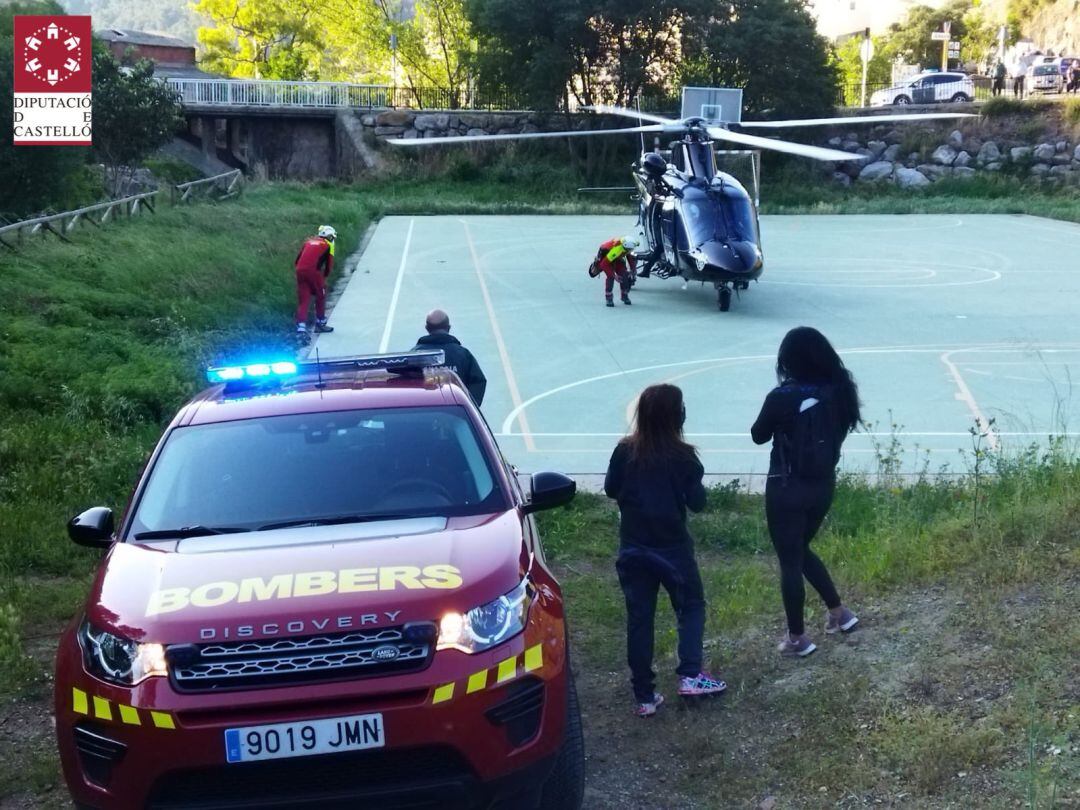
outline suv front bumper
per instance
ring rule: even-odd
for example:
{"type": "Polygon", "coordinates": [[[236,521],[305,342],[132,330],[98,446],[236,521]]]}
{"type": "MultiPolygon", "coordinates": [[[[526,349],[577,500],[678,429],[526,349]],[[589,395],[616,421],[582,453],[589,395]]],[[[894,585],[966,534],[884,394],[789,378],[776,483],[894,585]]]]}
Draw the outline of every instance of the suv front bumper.
{"type": "Polygon", "coordinates": [[[439,652],[425,671],[402,676],[220,693],[182,694],[164,678],[150,678],[132,689],[108,685],[85,673],[72,628],[62,638],[57,660],[56,730],[65,779],[76,804],[94,808],[356,807],[359,800],[378,801],[380,807],[487,807],[536,790],[547,774],[564,738],[567,681],[564,627],[561,617],[535,610],[525,633],[486,653],[471,656],[451,650],[439,652]],[[378,712],[383,717],[385,747],[370,750],[227,764],[225,750],[226,729],[378,712]]]}

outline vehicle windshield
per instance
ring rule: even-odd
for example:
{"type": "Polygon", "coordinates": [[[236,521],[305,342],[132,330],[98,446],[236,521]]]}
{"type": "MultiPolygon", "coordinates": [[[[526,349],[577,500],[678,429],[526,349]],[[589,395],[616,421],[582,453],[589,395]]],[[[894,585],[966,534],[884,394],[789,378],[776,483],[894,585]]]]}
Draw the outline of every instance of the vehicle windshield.
{"type": "Polygon", "coordinates": [[[1055,75],[1059,72],[1057,67],[1053,65],[1040,65],[1035,67],[1034,71],[1034,75],[1055,75]]]}
{"type": "Polygon", "coordinates": [[[392,517],[477,515],[505,509],[506,502],[483,447],[463,409],[450,407],[365,410],[279,416],[176,428],[169,435],[139,499],[128,534],[129,538],[150,532],[163,536],[186,529],[192,534],[258,530],[321,521],[339,523],[392,517]]]}
{"type": "Polygon", "coordinates": [[[736,241],[743,242],[756,241],[756,225],[752,206],[748,198],[731,185],[721,190],[712,189],[706,194],[685,197],[683,208],[689,237],[693,246],[699,246],[705,242],[714,240],[722,242],[736,241]]]}

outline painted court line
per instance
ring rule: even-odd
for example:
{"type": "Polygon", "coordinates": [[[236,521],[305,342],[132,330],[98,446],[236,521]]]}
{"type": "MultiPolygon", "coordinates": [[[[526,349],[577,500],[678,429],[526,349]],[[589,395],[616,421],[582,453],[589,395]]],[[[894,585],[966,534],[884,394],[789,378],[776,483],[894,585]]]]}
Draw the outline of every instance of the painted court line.
{"type": "MultiPolygon", "coordinates": [[[[513,413],[517,418],[521,433],[524,438],[526,449],[530,452],[536,452],[536,447],[524,411],[523,403],[510,360],[509,354],[498,322],[468,222],[461,219],[470,252],[484,303],[490,322],[514,409],[513,413]]],[[[514,420],[508,417],[509,423],[514,420]]]]}
{"type": "Polygon", "coordinates": [[[409,251],[415,220],[411,217],[409,224],[391,300],[388,308],[386,321],[380,342],[378,352],[386,353],[398,302],[409,251]]]}
{"type": "MultiPolygon", "coordinates": [[[[980,430],[987,434],[988,444],[991,450],[997,450],[999,446],[998,437],[991,424],[982,412],[962,374],[951,359],[952,355],[959,352],[971,352],[973,349],[961,350],[943,352],[940,357],[941,362],[945,365],[958,390],[956,398],[966,404],[980,430]]],[[[974,351],[978,351],[977,347],[974,351]]]]}

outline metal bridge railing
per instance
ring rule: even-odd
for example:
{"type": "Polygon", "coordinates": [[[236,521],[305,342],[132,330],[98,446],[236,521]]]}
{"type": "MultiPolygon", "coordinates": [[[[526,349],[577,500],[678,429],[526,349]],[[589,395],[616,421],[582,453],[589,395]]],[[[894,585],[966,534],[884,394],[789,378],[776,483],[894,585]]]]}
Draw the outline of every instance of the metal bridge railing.
{"type": "Polygon", "coordinates": [[[182,104],[194,106],[239,106],[333,108],[375,108],[392,106],[394,88],[389,86],[339,83],[258,80],[166,78],[166,83],[176,91],[182,104]]]}

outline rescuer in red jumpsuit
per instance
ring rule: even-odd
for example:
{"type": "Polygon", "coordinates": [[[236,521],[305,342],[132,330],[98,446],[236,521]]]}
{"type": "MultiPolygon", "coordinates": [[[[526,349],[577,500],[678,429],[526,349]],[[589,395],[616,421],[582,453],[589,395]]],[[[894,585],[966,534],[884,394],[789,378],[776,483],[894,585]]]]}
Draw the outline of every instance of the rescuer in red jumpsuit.
{"type": "Polygon", "coordinates": [[[317,333],[334,332],[333,328],[328,326],[325,311],[326,289],[326,281],[333,268],[336,231],[330,226],[325,225],[319,227],[317,235],[306,240],[300,250],[295,262],[298,304],[296,314],[297,334],[307,336],[307,317],[311,296],[315,298],[316,319],[313,331],[317,333]]]}
{"type": "Polygon", "coordinates": [[[602,243],[598,250],[596,264],[605,275],[605,296],[606,306],[613,307],[613,290],[615,279],[619,281],[622,303],[630,306],[631,302],[628,294],[632,284],[632,275],[637,262],[631,251],[640,244],[636,238],[628,236],[613,238],[602,243]]]}

